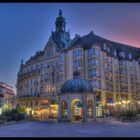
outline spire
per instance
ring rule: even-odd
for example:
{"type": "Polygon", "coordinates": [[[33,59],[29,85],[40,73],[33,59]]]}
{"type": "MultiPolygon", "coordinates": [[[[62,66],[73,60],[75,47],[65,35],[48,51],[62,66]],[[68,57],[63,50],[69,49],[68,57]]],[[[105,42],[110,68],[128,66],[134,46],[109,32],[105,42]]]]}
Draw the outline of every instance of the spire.
{"type": "Polygon", "coordinates": [[[59,13],[59,15],[56,19],[55,26],[56,24],[56,31],[61,32],[65,31],[66,24],[65,19],[63,16],[62,10],[60,8],[59,13]]]}
{"type": "Polygon", "coordinates": [[[22,67],[23,65],[23,59],[22,57],[20,66],[22,67]]]}
{"type": "Polygon", "coordinates": [[[59,12],[59,17],[62,17],[63,13],[62,14],[62,9],[60,9],[59,12]]]}
{"type": "Polygon", "coordinates": [[[23,63],[23,57],[21,60],[21,66],[23,63]]]}

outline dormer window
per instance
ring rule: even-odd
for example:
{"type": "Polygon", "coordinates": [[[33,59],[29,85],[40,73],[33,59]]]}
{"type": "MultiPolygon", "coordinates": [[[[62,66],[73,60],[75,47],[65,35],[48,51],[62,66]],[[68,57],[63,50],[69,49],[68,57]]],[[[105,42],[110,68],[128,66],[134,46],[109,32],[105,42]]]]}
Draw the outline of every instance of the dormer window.
{"type": "Polygon", "coordinates": [[[107,47],[107,52],[111,53],[110,52],[110,48],[108,47],[107,47]]]}
{"type": "Polygon", "coordinates": [[[117,51],[115,49],[114,51],[114,55],[116,58],[117,54],[117,51]]]}
{"type": "Polygon", "coordinates": [[[95,55],[99,57],[100,55],[100,50],[97,48],[92,48],[87,51],[89,52],[87,52],[89,57],[95,55]]]}
{"type": "Polygon", "coordinates": [[[53,56],[53,49],[49,49],[51,50],[47,50],[47,57],[49,57],[53,56]]]}
{"type": "Polygon", "coordinates": [[[129,60],[130,59],[132,59],[132,54],[130,52],[128,55],[129,60]]]}
{"type": "Polygon", "coordinates": [[[107,50],[107,46],[106,43],[103,43],[103,46],[104,50],[107,50]]]}
{"type": "Polygon", "coordinates": [[[121,51],[120,53],[119,51],[119,56],[123,58],[125,58],[125,52],[121,51]]]}

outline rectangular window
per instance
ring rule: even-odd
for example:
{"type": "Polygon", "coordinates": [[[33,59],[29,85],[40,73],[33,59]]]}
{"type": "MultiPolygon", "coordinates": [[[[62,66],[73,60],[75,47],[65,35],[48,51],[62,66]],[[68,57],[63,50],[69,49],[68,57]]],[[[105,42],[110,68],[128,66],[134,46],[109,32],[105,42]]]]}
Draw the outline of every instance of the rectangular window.
{"type": "Polygon", "coordinates": [[[116,58],[117,54],[117,51],[115,49],[114,51],[114,55],[116,58]]]}
{"type": "Polygon", "coordinates": [[[63,63],[64,61],[64,55],[60,55],[59,59],[59,63],[63,63]]]}
{"type": "Polygon", "coordinates": [[[73,68],[80,67],[82,66],[82,60],[80,59],[76,60],[74,60],[73,63],[73,68]]]}
{"type": "Polygon", "coordinates": [[[106,61],[107,61],[107,54],[105,52],[103,55],[103,60],[106,61]]]}
{"type": "Polygon", "coordinates": [[[100,50],[96,48],[92,48],[88,50],[88,55],[89,57],[94,55],[99,56],[100,56],[100,50]]]}
{"type": "Polygon", "coordinates": [[[117,65],[118,64],[118,60],[116,59],[114,59],[114,64],[117,65]]]}
{"type": "Polygon", "coordinates": [[[95,66],[99,67],[100,65],[100,60],[96,58],[92,58],[88,59],[88,67],[95,66]]]}
{"type": "Polygon", "coordinates": [[[128,55],[129,60],[130,59],[132,59],[132,54],[130,52],[128,55]]]}
{"type": "Polygon", "coordinates": [[[53,49],[49,49],[51,50],[47,50],[47,57],[49,57],[53,55],[53,49]]]}
{"type": "Polygon", "coordinates": [[[100,50],[96,48],[95,49],[95,54],[96,56],[100,56],[100,50]]]}
{"type": "Polygon", "coordinates": [[[107,46],[106,43],[103,43],[103,46],[104,50],[107,50],[107,46]]]}
{"type": "Polygon", "coordinates": [[[63,78],[63,74],[60,74],[59,77],[59,81],[61,81],[62,83],[64,76],[63,78]]]}
{"type": "Polygon", "coordinates": [[[111,48],[107,47],[107,52],[110,53],[110,49],[111,48]]]}
{"type": "Polygon", "coordinates": [[[121,65],[126,65],[127,64],[125,60],[120,60],[119,63],[121,65]]]}
{"type": "Polygon", "coordinates": [[[95,88],[100,89],[101,87],[101,81],[99,80],[90,80],[90,82],[94,89],[95,88]]]}
{"type": "Polygon", "coordinates": [[[64,65],[59,65],[59,72],[63,72],[64,70],[64,65]]]}
{"type": "Polygon", "coordinates": [[[96,77],[100,77],[100,70],[96,69],[92,69],[88,71],[88,77],[91,78],[96,77]]]}
{"type": "Polygon", "coordinates": [[[95,54],[94,50],[92,48],[87,51],[89,52],[87,52],[89,57],[95,54]]]}
{"type": "Polygon", "coordinates": [[[125,52],[121,51],[123,52],[119,52],[119,56],[123,58],[125,58],[125,52]]]}
{"type": "Polygon", "coordinates": [[[82,50],[74,50],[73,52],[73,56],[74,58],[79,57],[83,56],[82,55],[82,50]]]}

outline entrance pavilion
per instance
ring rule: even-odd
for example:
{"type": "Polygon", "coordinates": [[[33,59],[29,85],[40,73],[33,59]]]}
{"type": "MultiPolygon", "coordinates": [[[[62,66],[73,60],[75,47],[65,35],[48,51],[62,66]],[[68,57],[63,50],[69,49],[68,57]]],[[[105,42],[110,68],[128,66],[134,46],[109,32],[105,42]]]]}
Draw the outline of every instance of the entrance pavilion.
{"type": "Polygon", "coordinates": [[[58,104],[59,102],[59,108],[58,121],[84,121],[93,120],[94,112],[94,97],[93,88],[89,81],[85,80],[80,78],[78,71],[75,71],[73,74],[73,79],[69,80],[68,80],[64,83],[62,87],[61,92],[59,95],[58,104]]]}

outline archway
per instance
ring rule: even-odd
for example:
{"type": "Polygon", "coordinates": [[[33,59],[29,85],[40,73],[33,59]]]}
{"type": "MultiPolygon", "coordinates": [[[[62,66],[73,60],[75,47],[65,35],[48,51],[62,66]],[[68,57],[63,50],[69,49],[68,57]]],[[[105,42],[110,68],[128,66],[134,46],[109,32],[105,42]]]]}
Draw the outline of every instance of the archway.
{"type": "Polygon", "coordinates": [[[81,100],[79,99],[73,99],[71,103],[71,121],[78,121],[82,120],[83,116],[83,109],[82,105],[83,107],[81,100]]]}
{"type": "Polygon", "coordinates": [[[58,107],[59,107],[58,103],[56,99],[51,99],[50,104],[50,109],[49,107],[50,111],[49,114],[49,118],[56,119],[57,119],[58,115],[58,107]]]}
{"type": "Polygon", "coordinates": [[[91,99],[87,101],[87,114],[88,118],[93,118],[93,101],[91,99]]]}
{"type": "Polygon", "coordinates": [[[66,119],[68,114],[68,110],[66,109],[68,109],[67,102],[64,100],[62,100],[61,103],[61,115],[63,119],[66,119]]]}

